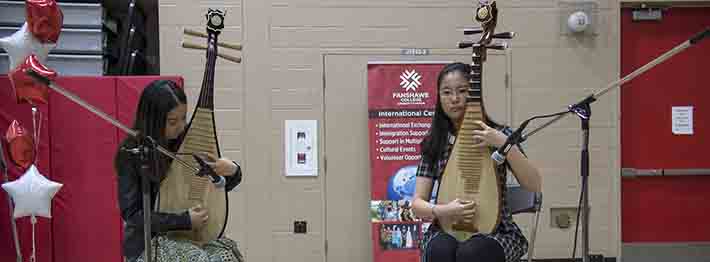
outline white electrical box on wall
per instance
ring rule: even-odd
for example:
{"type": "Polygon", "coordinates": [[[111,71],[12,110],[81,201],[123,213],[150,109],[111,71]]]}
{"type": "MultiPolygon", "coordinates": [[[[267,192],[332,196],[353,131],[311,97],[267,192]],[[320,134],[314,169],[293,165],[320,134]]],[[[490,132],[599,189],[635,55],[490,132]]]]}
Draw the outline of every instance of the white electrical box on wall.
{"type": "Polygon", "coordinates": [[[285,176],[318,176],[318,147],[317,120],[286,120],[284,133],[285,157],[285,176]]]}

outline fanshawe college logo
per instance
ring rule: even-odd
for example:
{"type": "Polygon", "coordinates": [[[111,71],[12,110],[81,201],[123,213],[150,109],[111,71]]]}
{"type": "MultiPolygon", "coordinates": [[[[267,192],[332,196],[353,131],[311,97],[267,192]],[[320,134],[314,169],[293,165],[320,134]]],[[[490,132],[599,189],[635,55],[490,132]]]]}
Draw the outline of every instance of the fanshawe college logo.
{"type": "Polygon", "coordinates": [[[400,81],[400,86],[406,90],[404,91],[416,91],[416,89],[421,85],[420,78],[421,80],[421,75],[413,69],[411,70],[412,71],[406,70],[400,75],[401,83],[400,81]]]}
{"type": "Polygon", "coordinates": [[[405,69],[400,76],[400,92],[393,91],[392,98],[399,100],[398,105],[425,105],[425,99],[429,98],[429,92],[419,92],[415,91],[422,85],[422,75],[418,73],[415,69],[407,70],[405,69]]]}

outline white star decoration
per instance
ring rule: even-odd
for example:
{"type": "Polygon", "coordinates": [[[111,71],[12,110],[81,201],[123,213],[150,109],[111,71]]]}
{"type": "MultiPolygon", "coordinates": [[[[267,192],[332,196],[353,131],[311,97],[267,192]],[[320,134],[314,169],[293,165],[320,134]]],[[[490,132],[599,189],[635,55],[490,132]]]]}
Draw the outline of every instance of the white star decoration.
{"type": "Polygon", "coordinates": [[[8,53],[10,62],[10,67],[8,71],[15,69],[18,65],[22,64],[27,57],[32,54],[35,54],[42,64],[46,64],[46,60],[51,49],[56,48],[56,43],[48,43],[44,44],[34,37],[28,27],[27,21],[25,22],[21,29],[9,36],[0,39],[0,46],[8,53]]]}
{"type": "Polygon", "coordinates": [[[13,217],[18,218],[26,216],[39,216],[51,218],[51,200],[63,185],[50,180],[40,174],[33,164],[20,178],[12,182],[2,183],[2,188],[10,194],[15,204],[13,217]]]}

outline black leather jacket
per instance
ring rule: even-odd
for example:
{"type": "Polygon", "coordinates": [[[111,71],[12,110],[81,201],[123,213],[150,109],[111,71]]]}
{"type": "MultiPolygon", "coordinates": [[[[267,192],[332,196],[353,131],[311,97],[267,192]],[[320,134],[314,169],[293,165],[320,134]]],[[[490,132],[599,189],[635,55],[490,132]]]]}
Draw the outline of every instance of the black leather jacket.
{"type": "MultiPolygon", "coordinates": [[[[142,204],[143,198],[141,184],[143,178],[139,173],[139,168],[138,163],[131,158],[130,154],[124,151],[120,151],[117,156],[116,166],[118,175],[118,199],[124,226],[123,255],[131,261],[140,256],[144,249],[143,208],[142,204]]],[[[177,230],[187,230],[191,229],[191,220],[187,210],[178,214],[173,213],[151,212],[151,234],[153,238],[159,233],[177,230]]],[[[225,190],[227,193],[240,184],[242,178],[241,169],[237,164],[237,171],[234,176],[230,176],[226,177],[225,190]]],[[[159,188],[159,182],[149,179],[151,192],[151,210],[155,210],[155,202],[159,188]]]]}

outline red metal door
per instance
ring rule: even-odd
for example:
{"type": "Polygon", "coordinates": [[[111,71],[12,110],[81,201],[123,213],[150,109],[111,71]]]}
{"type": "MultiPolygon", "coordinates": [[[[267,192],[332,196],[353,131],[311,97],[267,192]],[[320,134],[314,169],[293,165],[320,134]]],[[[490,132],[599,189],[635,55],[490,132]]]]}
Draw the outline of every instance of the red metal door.
{"type": "MultiPolygon", "coordinates": [[[[710,212],[710,123],[710,38],[687,49],[644,73],[622,87],[621,92],[621,143],[623,176],[621,189],[622,243],[660,242],[680,243],[710,241],[710,223],[705,222],[710,212]],[[692,135],[673,134],[672,126],[672,107],[692,106],[692,135]]],[[[621,77],[625,76],[706,28],[710,26],[710,7],[680,8],[665,9],[661,21],[634,21],[631,9],[622,9],[621,24],[621,77]]]]}

